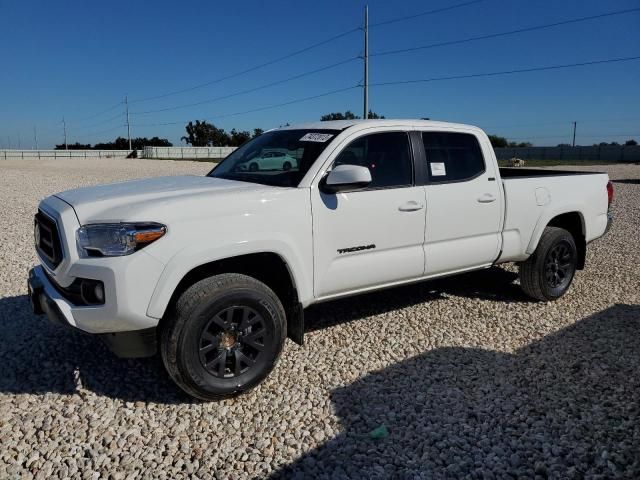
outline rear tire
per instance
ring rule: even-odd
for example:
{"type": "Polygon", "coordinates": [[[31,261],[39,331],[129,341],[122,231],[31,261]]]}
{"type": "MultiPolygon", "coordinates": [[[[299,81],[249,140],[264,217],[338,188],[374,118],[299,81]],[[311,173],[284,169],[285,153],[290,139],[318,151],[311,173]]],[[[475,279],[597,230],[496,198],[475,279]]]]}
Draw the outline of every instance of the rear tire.
{"type": "Polygon", "coordinates": [[[214,400],[242,393],[256,386],[271,372],[282,350],[286,334],[286,319],[284,309],[279,299],[271,289],[254,278],[239,274],[221,274],[200,281],[191,286],[180,296],[161,331],[160,348],[164,365],[173,381],[188,394],[201,400],[214,400]]]}
{"type": "Polygon", "coordinates": [[[578,254],[574,238],[568,231],[557,227],[546,227],[534,252],[526,261],[519,264],[519,271],[521,287],[526,294],[534,299],[542,301],[556,300],[565,294],[571,284],[577,268],[578,254]]]}

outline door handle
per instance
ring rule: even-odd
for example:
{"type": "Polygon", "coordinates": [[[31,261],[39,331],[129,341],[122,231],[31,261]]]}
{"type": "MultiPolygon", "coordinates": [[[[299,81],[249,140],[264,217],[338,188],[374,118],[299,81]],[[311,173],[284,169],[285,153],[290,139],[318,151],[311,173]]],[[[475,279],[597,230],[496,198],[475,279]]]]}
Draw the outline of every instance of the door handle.
{"type": "Polygon", "coordinates": [[[480,203],[490,203],[496,200],[496,197],[491,194],[485,193],[485,194],[478,198],[477,201],[480,203]]]}
{"type": "Polygon", "coordinates": [[[408,201],[398,207],[398,210],[404,212],[409,212],[416,211],[420,210],[424,208],[424,204],[414,201],[408,201]]]}

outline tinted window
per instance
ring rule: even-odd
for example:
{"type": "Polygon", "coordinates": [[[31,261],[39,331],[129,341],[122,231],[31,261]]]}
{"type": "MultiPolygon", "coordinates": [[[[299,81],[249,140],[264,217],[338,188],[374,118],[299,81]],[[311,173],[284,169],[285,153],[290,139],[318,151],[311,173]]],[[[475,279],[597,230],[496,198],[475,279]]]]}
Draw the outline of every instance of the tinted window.
{"type": "Polygon", "coordinates": [[[368,135],[360,138],[350,143],[339,155],[334,162],[334,166],[346,164],[365,166],[370,170],[372,178],[369,188],[380,188],[404,186],[413,184],[411,152],[407,132],[390,132],[368,135]]]}
{"type": "Polygon", "coordinates": [[[335,130],[284,129],[267,132],[249,141],[233,152],[208,174],[208,176],[269,185],[291,187],[297,186],[312,165],[323,151],[340,132],[335,130]]]}
{"type": "Polygon", "coordinates": [[[427,170],[431,182],[461,181],[473,178],[485,171],[485,165],[480,146],[475,136],[470,134],[458,133],[423,132],[422,136],[428,165],[427,170]]]}

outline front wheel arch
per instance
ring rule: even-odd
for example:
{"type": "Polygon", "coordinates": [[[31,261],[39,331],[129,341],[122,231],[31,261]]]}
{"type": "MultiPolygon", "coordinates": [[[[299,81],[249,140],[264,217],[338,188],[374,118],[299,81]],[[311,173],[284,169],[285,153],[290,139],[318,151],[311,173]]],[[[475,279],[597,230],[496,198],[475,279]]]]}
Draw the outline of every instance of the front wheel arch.
{"type": "Polygon", "coordinates": [[[299,299],[297,284],[291,268],[281,255],[273,252],[259,252],[230,257],[211,261],[194,267],[184,274],[173,290],[171,297],[166,306],[159,325],[160,329],[165,322],[167,315],[183,293],[191,286],[201,280],[224,273],[235,273],[249,276],[263,283],[275,292],[285,309],[287,320],[287,336],[297,344],[304,345],[304,311],[299,299]]]}

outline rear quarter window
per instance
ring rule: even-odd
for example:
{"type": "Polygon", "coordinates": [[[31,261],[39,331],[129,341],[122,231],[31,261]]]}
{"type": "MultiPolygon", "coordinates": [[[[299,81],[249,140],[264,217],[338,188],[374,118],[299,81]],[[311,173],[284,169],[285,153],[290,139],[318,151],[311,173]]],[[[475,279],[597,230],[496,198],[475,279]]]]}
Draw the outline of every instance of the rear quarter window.
{"type": "Polygon", "coordinates": [[[481,148],[475,135],[463,133],[437,132],[421,132],[426,156],[428,176],[430,183],[459,182],[473,179],[485,172],[486,168],[481,148]]]}

